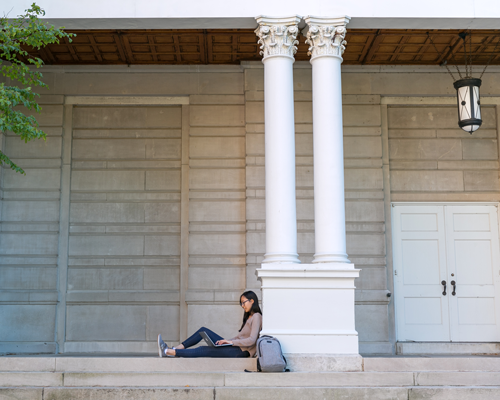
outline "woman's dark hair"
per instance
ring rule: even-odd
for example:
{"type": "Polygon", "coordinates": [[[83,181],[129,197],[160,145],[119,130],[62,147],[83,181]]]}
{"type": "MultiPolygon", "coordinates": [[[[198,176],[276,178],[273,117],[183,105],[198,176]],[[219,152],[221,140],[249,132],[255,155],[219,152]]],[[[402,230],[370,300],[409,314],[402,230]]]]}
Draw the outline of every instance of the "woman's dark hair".
{"type": "Polygon", "coordinates": [[[244,297],[249,300],[253,300],[254,301],[251,309],[249,312],[245,312],[243,318],[243,322],[241,327],[239,331],[241,331],[245,325],[248,319],[252,313],[258,313],[262,314],[262,312],[259,306],[259,301],[257,295],[252,291],[245,291],[240,297],[240,305],[241,303],[241,298],[244,297]]]}

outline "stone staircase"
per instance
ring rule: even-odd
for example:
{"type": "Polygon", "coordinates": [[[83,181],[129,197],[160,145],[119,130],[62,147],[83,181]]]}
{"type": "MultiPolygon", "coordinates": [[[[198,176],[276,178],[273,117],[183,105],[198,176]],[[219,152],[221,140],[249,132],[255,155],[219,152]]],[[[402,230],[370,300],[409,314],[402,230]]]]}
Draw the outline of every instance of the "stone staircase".
{"type": "Polygon", "coordinates": [[[33,400],[99,399],[108,400],[147,400],[167,399],[186,400],[271,399],[284,400],[307,399],[356,400],[422,400],[426,399],[441,400],[450,399],[473,400],[500,399],[500,357],[369,357],[363,358],[363,372],[326,372],[244,373],[243,369],[256,370],[255,359],[183,359],[143,357],[94,357],[80,356],[0,357],[0,399],[33,400]]]}

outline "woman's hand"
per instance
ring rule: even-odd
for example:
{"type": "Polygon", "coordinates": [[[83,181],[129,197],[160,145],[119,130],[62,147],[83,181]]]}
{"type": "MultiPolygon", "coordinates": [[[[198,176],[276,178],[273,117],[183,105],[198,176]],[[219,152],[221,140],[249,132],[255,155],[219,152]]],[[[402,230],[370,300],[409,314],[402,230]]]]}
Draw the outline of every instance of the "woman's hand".
{"type": "Polygon", "coordinates": [[[230,341],[223,339],[224,340],[220,340],[216,342],[216,345],[228,344],[232,344],[230,345],[234,344],[230,341]]]}

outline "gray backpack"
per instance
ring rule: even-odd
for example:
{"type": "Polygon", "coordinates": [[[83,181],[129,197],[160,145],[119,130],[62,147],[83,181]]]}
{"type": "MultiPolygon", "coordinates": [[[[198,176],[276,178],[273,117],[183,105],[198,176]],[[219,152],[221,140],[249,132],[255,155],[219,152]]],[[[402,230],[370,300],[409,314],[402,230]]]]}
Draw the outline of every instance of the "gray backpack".
{"type": "Polygon", "coordinates": [[[286,360],[282,352],[280,342],[274,337],[265,335],[259,338],[256,343],[257,351],[257,368],[259,372],[290,372],[286,367],[286,360]]]}

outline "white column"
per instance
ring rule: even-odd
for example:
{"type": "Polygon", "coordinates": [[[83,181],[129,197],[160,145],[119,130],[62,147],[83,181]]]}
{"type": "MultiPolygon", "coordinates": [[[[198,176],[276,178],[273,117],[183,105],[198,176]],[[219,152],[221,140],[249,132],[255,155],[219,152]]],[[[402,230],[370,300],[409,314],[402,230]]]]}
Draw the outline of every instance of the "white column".
{"type": "Polygon", "coordinates": [[[349,21],[349,17],[337,18],[321,18],[307,16],[305,20],[308,26],[306,43],[310,45],[308,55],[311,55],[313,90],[313,139],[314,161],[314,199],[315,221],[315,253],[313,263],[349,263],[346,250],[345,215],[344,180],[342,101],[341,76],[342,55],[345,48],[346,25],[349,21]]]}
{"type": "MultiPolygon", "coordinates": [[[[355,328],[354,308],[355,304],[355,280],[360,272],[348,261],[346,253],[342,133],[342,104],[340,74],[341,55],[345,44],[345,28],[348,18],[316,18],[308,17],[305,21],[309,24],[308,41],[313,58],[314,185],[315,206],[316,246],[315,264],[296,264],[288,262],[262,264],[257,273],[262,283],[263,305],[263,335],[272,335],[279,339],[291,369],[297,371],[361,371],[361,358],[358,353],[358,337],[355,328]]],[[[276,142],[269,142],[270,134],[276,131],[267,129],[284,117],[293,122],[293,117],[288,112],[277,115],[268,108],[268,102],[288,104],[292,96],[290,86],[281,87],[278,92],[266,95],[266,191],[273,185],[283,184],[280,179],[287,179],[294,170],[293,158],[288,161],[286,168],[280,169],[280,176],[273,176],[274,169],[279,169],[273,162],[283,152],[291,153],[294,141],[281,139],[276,142]]],[[[290,201],[291,194],[281,197],[283,189],[275,193],[267,191],[266,196],[271,194],[282,201],[290,201]]],[[[271,79],[266,69],[266,92],[275,86],[268,80],[276,78],[274,74],[271,79]]],[[[266,223],[270,223],[270,213],[279,209],[275,207],[266,209],[266,223]]],[[[286,234],[286,241],[291,240],[287,233],[276,231],[275,235],[286,234]]],[[[295,223],[295,212],[287,216],[295,223]]],[[[293,126],[288,128],[293,134],[293,126]]],[[[275,243],[267,241],[268,246],[275,243]]]]}
{"type": "Polygon", "coordinates": [[[295,137],[294,116],[293,71],[294,56],[296,49],[299,17],[295,16],[284,18],[270,18],[261,16],[256,18],[259,25],[255,32],[259,38],[258,42],[261,46],[264,68],[265,130],[266,228],[266,252],[263,263],[299,263],[297,251],[297,233],[295,179],[295,137]]]}

